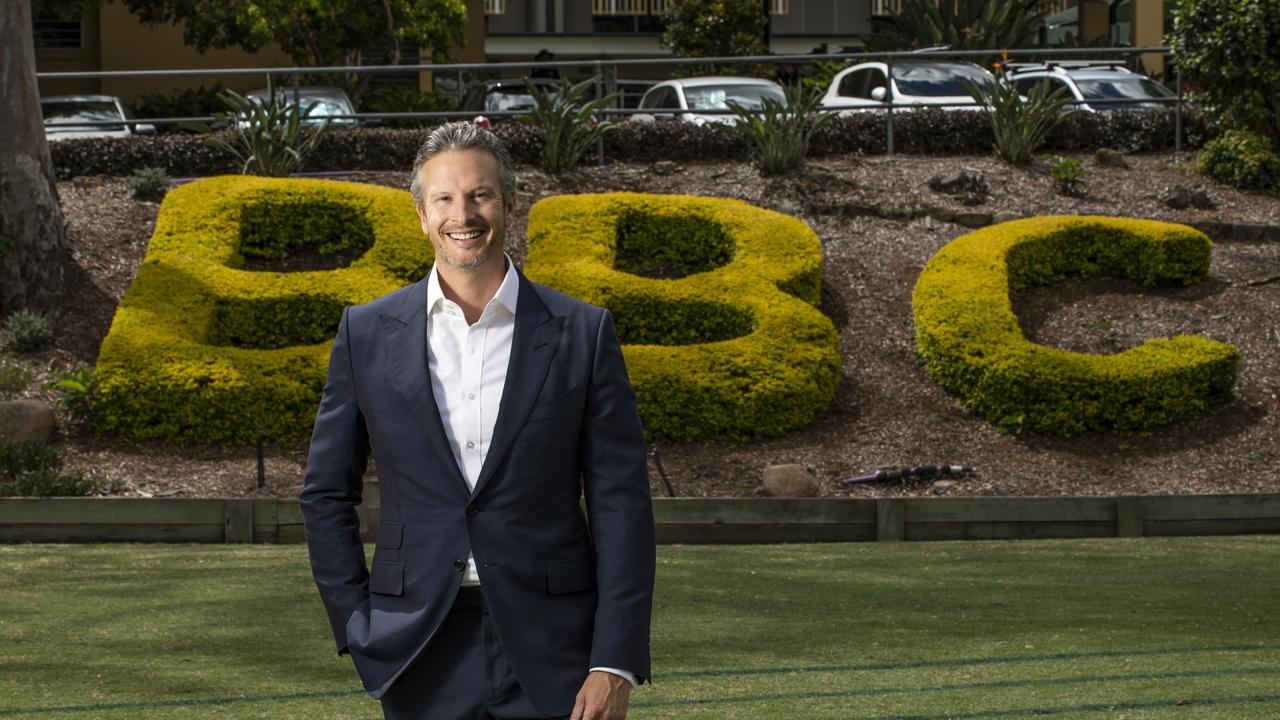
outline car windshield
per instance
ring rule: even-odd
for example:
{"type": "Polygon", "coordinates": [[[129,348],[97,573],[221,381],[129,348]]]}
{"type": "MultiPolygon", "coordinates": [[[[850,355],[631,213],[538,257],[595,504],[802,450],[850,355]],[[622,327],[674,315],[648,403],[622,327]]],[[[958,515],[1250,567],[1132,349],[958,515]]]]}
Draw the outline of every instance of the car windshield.
{"type": "MultiPolygon", "coordinates": [[[[60,123],[115,121],[123,119],[119,110],[113,102],[105,101],[56,101],[40,103],[45,123],[60,123]]],[[[51,131],[124,130],[124,125],[95,125],[76,128],[70,127],[60,127],[50,128],[51,131]]]]}
{"type": "Polygon", "coordinates": [[[329,100],[323,100],[307,101],[304,97],[304,105],[308,116],[315,117],[321,117],[353,114],[352,110],[348,108],[344,108],[341,103],[329,100]]]}
{"type": "Polygon", "coordinates": [[[1162,85],[1148,78],[1137,78],[1080,80],[1075,81],[1085,100],[1127,100],[1140,101],[1158,98],[1175,97],[1174,93],[1162,85]]]}
{"type": "Polygon", "coordinates": [[[515,88],[495,89],[489,92],[485,99],[485,111],[525,111],[534,109],[534,98],[522,87],[515,88]]]}
{"type": "Polygon", "coordinates": [[[712,86],[685,87],[684,92],[689,110],[729,110],[727,102],[732,101],[746,109],[759,109],[763,107],[763,99],[768,98],[785,105],[785,96],[782,91],[775,87],[766,85],[716,85],[712,86]]]}
{"type": "Polygon", "coordinates": [[[895,65],[892,72],[898,92],[906,96],[934,97],[969,96],[965,84],[984,84],[992,81],[991,75],[980,68],[968,65],[936,63],[911,63],[895,65]]]}

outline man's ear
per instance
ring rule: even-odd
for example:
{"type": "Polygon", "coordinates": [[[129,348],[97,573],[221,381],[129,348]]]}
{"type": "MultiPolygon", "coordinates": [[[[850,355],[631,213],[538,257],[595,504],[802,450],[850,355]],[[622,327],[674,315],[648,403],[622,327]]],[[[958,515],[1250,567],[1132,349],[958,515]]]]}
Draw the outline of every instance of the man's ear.
{"type": "Polygon", "coordinates": [[[516,199],[515,193],[508,194],[504,193],[504,207],[506,216],[506,220],[508,224],[513,220],[517,202],[516,199]]]}
{"type": "Polygon", "coordinates": [[[427,217],[423,205],[419,203],[415,203],[414,207],[420,222],[423,231],[427,233],[427,217]]]}

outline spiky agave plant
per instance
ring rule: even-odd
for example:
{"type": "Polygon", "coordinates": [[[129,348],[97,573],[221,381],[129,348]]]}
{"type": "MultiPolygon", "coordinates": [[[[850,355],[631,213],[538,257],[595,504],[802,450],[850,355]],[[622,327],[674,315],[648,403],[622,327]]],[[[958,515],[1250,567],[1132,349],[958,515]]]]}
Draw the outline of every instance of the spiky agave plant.
{"type": "Polygon", "coordinates": [[[751,148],[752,162],[762,175],[773,175],[788,172],[800,167],[807,153],[812,136],[817,129],[834,117],[832,112],[822,112],[818,108],[825,89],[794,84],[784,87],[785,103],[766,97],[762,98],[760,110],[746,108],[734,101],[726,101],[727,105],[739,120],[732,126],[718,126],[739,135],[751,148]]]}
{"type": "Polygon", "coordinates": [[[1076,108],[1064,109],[1068,99],[1065,85],[1052,90],[1049,83],[1036,83],[1024,98],[1015,86],[1004,78],[1003,67],[999,67],[994,82],[965,83],[966,90],[986,112],[993,134],[994,149],[998,157],[1010,164],[1025,165],[1031,162],[1034,153],[1054,127],[1071,114],[1078,112],[1076,108]]]}
{"type": "Polygon", "coordinates": [[[597,79],[591,78],[573,85],[563,82],[556,84],[552,90],[540,88],[526,77],[526,87],[534,101],[534,107],[530,114],[519,116],[520,120],[534,127],[543,138],[544,144],[540,159],[541,169],[552,174],[559,174],[574,169],[588,149],[595,144],[604,133],[615,126],[616,122],[595,117],[598,110],[612,103],[617,96],[613,94],[588,102],[582,102],[583,96],[597,79]]]}
{"type": "Polygon", "coordinates": [[[1026,47],[1035,40],[1052,4],[1044,0],[902,0],[900,13],[884,20],[881,29],[866,41],[876,51],[906,50],[942,46],[955,50],[975,50],[1026,47]]]}

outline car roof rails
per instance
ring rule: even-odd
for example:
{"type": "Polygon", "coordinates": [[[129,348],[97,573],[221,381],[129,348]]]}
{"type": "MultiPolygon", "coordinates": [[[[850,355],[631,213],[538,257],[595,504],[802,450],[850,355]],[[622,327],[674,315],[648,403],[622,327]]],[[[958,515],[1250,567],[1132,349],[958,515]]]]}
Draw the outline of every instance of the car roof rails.
{"type": "Polygon", "coordinates": [[[1102,68],[1111,68],[1128,70],[1124,60],[1050,60],[1052,61],[1028,62],[1009,62],[1004,66],[1012,71],[1033,70],[1041,69],[1048,70],[1068,70],[1102,68]]]}

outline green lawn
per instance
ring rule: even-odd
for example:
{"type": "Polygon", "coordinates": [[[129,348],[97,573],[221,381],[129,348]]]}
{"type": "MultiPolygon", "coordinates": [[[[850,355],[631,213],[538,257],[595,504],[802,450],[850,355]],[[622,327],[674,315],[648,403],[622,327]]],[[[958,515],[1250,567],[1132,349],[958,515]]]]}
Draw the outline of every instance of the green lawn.
{"type": "MultiPolygon", "coordinates": [[[[1129,718],[1280,718],[1280,537],[1132,540],[812,545],[660,548],[653,639],[655,684],[633,694],[633,718],[1129,718]]],[[[378,705],[362,693],[349,658],[335,655],[302,546],[158,545],[0,546],[0,718],[182,719],[187,718],[304,718],[308,720],[382,718],[378,705]]]]}

